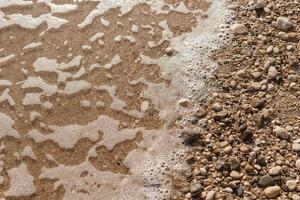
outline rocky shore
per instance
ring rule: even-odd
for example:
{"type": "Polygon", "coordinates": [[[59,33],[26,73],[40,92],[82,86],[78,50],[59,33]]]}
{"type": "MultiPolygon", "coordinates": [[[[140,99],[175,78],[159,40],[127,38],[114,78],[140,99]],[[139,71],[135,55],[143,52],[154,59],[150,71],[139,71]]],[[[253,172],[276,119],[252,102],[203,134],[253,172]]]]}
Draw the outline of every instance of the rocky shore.
{"type": "Polygon", "coordinates": [[[300,200],[300,184],[299,180],[300,170],[300,19],[300,2],[296,0],[266,0],[261,2],[253,1],[230,2],[228,6],[236,12],[235,23],[230,25],[234,36],[231,44],[217,53],[214,58],[219,65],[219,69],[211,83],[215,89],[205,101],[199,107],[195,113],[188,129],[181,131],[186,145],[190,147],[190,152],[186,159],[189,169],[177,176],[174,181],[177,189],[172,199],[203,199],[207,200],[220,199],[265,199],[300,200]]]}

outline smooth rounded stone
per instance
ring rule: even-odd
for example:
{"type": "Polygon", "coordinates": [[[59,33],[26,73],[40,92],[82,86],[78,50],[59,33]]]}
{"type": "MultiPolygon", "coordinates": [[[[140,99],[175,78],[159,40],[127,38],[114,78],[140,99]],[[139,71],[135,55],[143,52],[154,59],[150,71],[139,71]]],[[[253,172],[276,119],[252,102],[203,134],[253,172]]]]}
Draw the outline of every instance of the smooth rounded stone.
{"type": "Polygon", "coordinates": [[[272,79],[276,78],[278,76],[278,72],[276,68],[273,66],[271,66],[268,70],[268,77],[272,79]]]}
{"type": "Polygon", "coordinates": [[[231,170],[236,170],[240,168],[240,162],[237,158],[233,157],[231,157],[229,158],[227,163],[229,164],[231,170]]]}
{"type": "Polygon", "coordinates": [[[165,52],[168,56],[172,56],[173,52],[173,48],[169,47],[168,46],[165,50],[165,52]]]}
{"type": "Polygon", "coordinates": [[[231,177],[235,179],[241,179],[243,176],[243,174],[236,171],[232,171],[230,174],[231,177]]]}
{"type": "Polygon", "coordinates": [[[284,31],[288,31],[292,29],[293,29],[294,25],[293,24],[288,18],[284,17],[278,17],[277,20],[277,26],[280,30],[284,31]]]}
{"type": "Polygon", "coordinates": [[[201,189],[201,185],[199,183],[195,182],[194,183],[190,183],[190,193],[191,191],[192,195],[197,194],[199,193],[201,189]]]}
{"type": "Polygon", "coordinates": [[[239,35],[247,33],[248,31],[245,25],[237,23],[231,26],[231,30],[235,35],[239,35]]]}
{"type": "Polygon", "coordinates": [[[254,72],[251,74],[253,78],[257,79],[261,77],[261,73],[259,72],[254,72]]]}
{"type": "Polygon", "coordinates": [[[261,166],[266,166],[267,165],[267,161],[266,161],[265,157],[260,156],[260,158],[259,156],[256,160],[256,164],[260,165],[261,166]]]}
{"type": "Polygon", "coordinates": [[[298,159],[295,164],[295,165],[298,171],[299,170],[300,172],[300,159],[298,159]]]}
{"type": "Polygon", "coordinates": [[[280,174],[282,169],[282,167],[280,166],[276,166],[272,168],[269,170],[269,175],[274,176],[276,176],[280,174]]]}
{"type": "Polygon", "coordinates": [[[254,9],[258,17],[259,17],[263,14],[265,10],[264,9],[264,5],[260,2],[259,2],[254,5],[254,9]]]}
{"type": "Polygon", "coordinates": [[[290,136],[287,130],[279,126],[276,126],[273,130],[274,133],[280,138],[286,140],[288,140],[290,136]]]}
{"type": "Polygon", "coordinates": [[[293,180],[288,180],[285,185],[286,185],[289,191],[294,191],[296,189],[297,185],[297,181],[293,180]]]}
{"type": "Polygon", "coordinates": [[[188,99],[184,98],[180,99],[177,103],[179,103],[177,104],[183,107],[187,107],[190,103],[190,101],[188,99]]]}
{"type": "Polygon", "coordinates": [[[259,179],[258,185],[257,183],[258,187],[264,188],[275,185],[275,181],[274,180],[271,176],[267,175],[263,176],[259,179]]]}
{"type": "Polygon", "coordinates": [[[205,200],[214,200],[216,195],[216,192],[214,191],[209,191],[206,196],[205,200]]]}
{"type": "Polygon", "coordinates": [[[287,33],[283,32],[279,32],[278,35],[279,38],[283,40],[288,40],[289,39],[289,35],[287,33]]]}
{"type": "Polygon", "coordinates": [[[223,150],[225,154],[228,154],[232,152],[232,147],[230,146],[228,146],[223,149],[225,150],[223,150]]]}
{"type": "Polygon", "coordinates": [[[300,78],[300,76],[296,75],[289,75],[288,78],[289,81],[292,82],[297,82],[300,78]]]}
{"type": "Polygon", "coordinates": [[[218,112],[222,111],[223,108],[221,104],[217,103],[216,103],[212,105],[212,109],[216,112],[218,112]]]}
{"type": "Polygon", "coordinates": [[[280,193],[281,192],[281,188],[278,186],[271,186],[266,188],[265,188],[263,192],[265,196],[269,198],[273,198],[277,197],[280,193]]]}
{"type": "Polygon", "coordinates": [[[236,75],[241,78],[245,78],[246,76],[246,71],[243,69],[238,71],[237,70],[236,75]]]}
{"type": "Polygon", "coordinates": [[[294,151],[299,152],[300,152],[300,143],[293,143],[292,148],[294,151]]]}
{"type": "Polygon", "coordinates": [[[200,175],[205,176],[207,175],[207,170],[204,168],[200,168],[199,171],[200,175]]]}
{"type": "Polygon", "coordinates": [[[300,200],[300,196],[296,194],[294,194],[291,196],[292,200],[300,200]]]}

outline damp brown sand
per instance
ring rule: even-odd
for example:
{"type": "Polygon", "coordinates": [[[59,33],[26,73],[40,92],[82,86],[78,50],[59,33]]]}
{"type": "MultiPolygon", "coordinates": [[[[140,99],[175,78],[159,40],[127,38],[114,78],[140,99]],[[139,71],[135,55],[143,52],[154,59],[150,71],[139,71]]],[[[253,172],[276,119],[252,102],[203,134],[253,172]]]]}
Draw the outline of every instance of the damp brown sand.
{"type": "MultiPolygon", "coordinates": [[[[164,49],[169,45],[167,41],[154,48],[147,48],[148,40],[158,42],[162,36],[162,29],[157,25],[160,21],[167,20],[171,30],[176,36],[189,31],[195,26],[195,17],[191,14],[172,12],[166,15],[156,15],[145,5],[138,5],[129,13],[121,17],[117,17],[120,12],[116,9],[110,10],[103,17],[111,23],[108,27],[101,25],[100,18],[95,19],[92,24],[80,30],[77,26],[95,6],[95,2],[80,3],[78,8],[70,13],[54,14],[54,16],[62,17],[70,22],[58,29],[46,31],[43,36],[38,35],[47,28],[45,23],[41,24],[38,28],[29,30],[15,25],[0,29],[0,48],[5,48],[4,54],[10,52],[16,55],[12,61],[2,64],[1,79],[9,80],[15,84],[31,76],[39,76],[49,84],[57,84],[57,74],[49,72],[35,72],[32,66],[34,61],[39,57],[43,56],[52,59],[57,59],[58,63],[67,63],[73,56],[82,55],[84,62],[80,63],[87,71],[81,78],[94,86],[105,85],[116,85],[116,96],[126,102],[126,109],[140,109],[142,101],[141,92],[146,86],[141,83],[135,86],[129,85],[128,80],[136,80],[143,77],[149,82],[160,83],[168,83],[160,77],[159,67],[154,65],[150,66],[143,66],[140,62],[135,62],[141,52],[145,55],[155,58],[161,57],[165,53],[164,49]],[[153,24],[154,35],[150,35],[148,29],[140,28],[138,33],[133,34],[137,41],[133,44],[127,41],[115,42],[114,38],[118,35],[127,35],[133,23],[141,25],[153,24]],[[103,65],[111,60],[117,52],[123,61],[110,69],[97,68],[92,73],[88,71],[89,66],[96,63],[103,65]],[[105,36],[102,40],[104,44],[91,43],[91,49],[83,50],[82,46],[87,44],[90,37],[98,32],[102,32],[105,36]],[[26,45],[38,39],[43,46],[27,50],[21,49],[26,45]],[[26,74],[19,69],[26,69],[26,74]],[[69,59],[68,54],[72,55],[69,59]]],[[[120,128],[127,128],[144,127],[148,129],[159,129],[163,127],[164,123],[159,117],[151,102],[147,113],[140,119],[129,116],[122,112],[114,110],[110,106],[113,100],[106,90],[100,91],[92,87],[86,91],[69,96],[62,94],[55,94],[50,97],[42,96],[41,101],[49,101],[53,104],[53,108],[47,109],[40,105],[22,106],[22,100],[27,92],[39,92],[39,89],[23,89],[18,85],[10,87],[10,94],[16,103],[13,108],[6,102],[1,103],[1,112],[5,113],[15,121],[14,128],[20,133],[20,141],[8,137],[0,139],[5,145],[4,171],[11,169],[22,163],[26,163],[29,172],[34,178],[34,184],[37,190],[31,197],[6,198],[10,199],[62,199],[65,191],[62,186],[53,191],[53,180],[40,180],[38,177],[43,167],[52,168],[59,164],[70,165],[76,165],[84,161],[88,151],[97,141],[91,141],[87,139],[80,139],[72,149],[63,149],[52,141],[48,140],[38,144],[28,137],[27,132],[32,129],[37,129],[46,134],[50,134],[47,125],[65,126],[71,124],[85,125],[89,122],[96,120],[99,115],[106,115],[120,122],[120,128]],[[16,158],[15,152],[21,152],[28,144],[36,156],[36,160],[25,157],[16,158]],[[39,112],[42,117],[32,121],[28,120],[31,111],[39,112]],[[92,105],[84,109],[79,102],[83,100],[87,100],[92,105]],[[105,102],[101,109],[95,105],[99,101],[105,102]],[[54,160],[47,159],[46,154],[52,155],[54,160]]],[[[90,160],[97,169],[103,171],[107,170],[117,173],[129,173],[126,167],[121,163],[127,154],[136,147],[136,142],[141,139],[138,137],[133,140],[123,142],[116,145],[112,151],[100,146],[96,151],[98,156],[90,160]]],[[[36,17],[50,11],[44,3],[25,6],[11,6],[1,10],[7,14],[19,13],[32,15],[36,17]]],[[[0,198],[4,193],[10,187],[8,174],[2,172],[4,182],[0,189],[0,198]]],[[[187,1],[189,8],[193,9],[201,7],[204,11],[208,8],[208,4],[204,2],[196,3],[192,1],[187,1]]],[[[53,1],[57,3],[72,3],[72,1],[53,1]]],[[[58,89],[63,88],[65,83],[58,83],[58,89]]],[[[180,1],[167,1],[174,4],[180,1]]]]}

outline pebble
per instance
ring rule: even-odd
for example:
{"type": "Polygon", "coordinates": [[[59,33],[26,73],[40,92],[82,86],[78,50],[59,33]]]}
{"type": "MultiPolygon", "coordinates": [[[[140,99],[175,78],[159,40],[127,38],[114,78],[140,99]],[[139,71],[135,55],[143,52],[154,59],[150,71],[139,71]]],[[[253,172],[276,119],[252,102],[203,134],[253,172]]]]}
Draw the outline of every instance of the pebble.
{"type": "Polygon", "coordinates": [[[214,200],[216,195],[216,192],[214,191],[209,191],[206,196],[205,200],[214,200]]]}
{"type": "Polygon", "coordinates": [[[299,152],[300,152],[300,143],[293,143],[292,148],[294,151],[299,152]]]}
{"type": "Polygon", "coordinates": [[[300,196],[296,194],[294,194],[291,196],[292,200],[300,200],[300,196]]]}
{"type": "Polygon", "coordinates": [[[275,185],[275,181],[274,180],[271,176],[267,175],[263,176],[259,179],[258,185],[259,187],[264,188],[275,185]]]}
{"type": "Polygon", "coordinates": [[[274,176],[276,176],[280,174],[282,169],[282,167],[280,166],[276,166],[272,168],[269,170],[269,175],[274,176]]]}
{"type": "Polygon", "coordinates": [[[289,191],[294,191],[296,189],[297,185],[297,181],[293,180],[288,180],[285,185],[286,185],[289,191]]]}
{"type": "Polygon", "coordinates": [[[298,171],[299,170],[300,172],[300,159],[298,159],[295,163],[295,165],[298,171]]]}
{"type": "Polygon", "coordinates": [[[288,18],[284,17],[278,17],[277,20],[277,26],[280,30],[284,31],[288,31],[292,29],[293,29],[294,25],[293,24],[288,18]]]}
{"type": "Polygon", "coordinates": [[[201,185],[197,182],[192,182],[194,183],[190,183],[190,192],[193,194],[191,195],[198,194],[199,193],[201,189],[201,185]]]}
{"type": "Polygon", "coordinates": [[[279,126],[276,126],[273,130],[274,133],[280,138],[286,140],[288,140],[290,136],[287,130],[279,126]]]}
{"type": "Polygon", "coordinates": [[[232,171],[230,174],[231,177],[235,179],[241,179],[243,176],[244,175],[236,171],[232,171]]]}
{"type": "Polygon", "coordinates": [[[231,26],[231,28],[232,32],[237,35],[239,35],[247,33],[248,31],[245,25],[237,23],[231,26]]]}
{"type": "Polygon", "coordinates": [[[281,188],[278,186],[271,186],[266,188],[265,188],[263,192],[264,193],[266,197],[270,198],[274,198],[278,196],[280,194],[281,188]]]}
{"type": "Polygon", "coordinates": [[[231,157],[228,159],[228,163],[229,165],[231,170],[236,170],[240,168],[240,162],[237,158],[233,157],[231,157]]]}
{"type": "Polygon", "coordinates": [[[272,79],[275,79],[278,75],[278,73],[277,69],[273,66],[271,66],[268,70],[268,77],[272,79]]]}
{"type": "Polygon", "coordinates": [[[212,109],[216,112],[219,112],[223,110],[221,109],[223,109],[221,104],[217,103],[216,103],[212,105],[212,109]]]}

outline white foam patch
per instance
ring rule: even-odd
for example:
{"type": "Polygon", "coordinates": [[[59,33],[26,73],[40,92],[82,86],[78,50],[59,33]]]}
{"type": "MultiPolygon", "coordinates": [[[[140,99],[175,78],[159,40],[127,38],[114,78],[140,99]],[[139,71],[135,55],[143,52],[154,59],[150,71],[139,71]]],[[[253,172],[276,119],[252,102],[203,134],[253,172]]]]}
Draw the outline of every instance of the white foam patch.
{"type": "MultiPolygon", "coordinates": [[[[123,163],[130,168],[130,175],[114,173],[107,171],[98,171],[86,158],[86,161],[78,165],[70,166],[62,165],[52,168],[43,168],[39,178],[57,180],[55,183],[55,189],[62,185],[66,191],[63,199],[75,199],[73,200],[88,199],[115,200],[123,200],[127,199],[136,200],[146,199],[153,200],[166,198],[170,195],[167,193],[161,193],[161,191],[170,191],[170,183],[167,183],[168,179],[166,177],[169,173],[166,166],[176,166],[179,154],[175,154],[169,150],[180,147],[180,141],[175,138],[167,131],[143,131],[144,140],[138,144],[138,148],[130,152],[123,163]],[[88,173],[83,178],[82,173],[88,173]],[[161,184],[160,189],[156,186],[161,184]],[[148,168],[150,171],[144,171],[148,168]]],[[[106,128],[110,128],[109,123],[106,128]]],[[[115,137],[111,137],[113,140],[115,137]]]]}
{"type": "Polygon", "coordinates": [[[63,92],[68,95],[70,95],[83,91],[89,90],[91,88],[91,84],[83,80],[79,80],[77,81],[70,81],[66,82],[66,84],[65,88],[63,92]]]}
{"type": "Polygon", "coordinates": [[[47,30],[53,29],[57,29],[68,22],[67,20],[52,16],[51,14],[45,14],[38,16],[40,17],[35,18],[31,15],[13,14],[9,15],[7,15],[0,18],[0,28],[8,27],[9,26],[14,25],[18,25],[23,28],[28,29],[35,29],[40,25],[45,22],[47,25],[47,30]]]}
{"type": "Polygon", "coordinates": [[[38,159],[37,158],[32,149],[28,144],[23,150],[20,155],[23,157],[27,157],[33,159],[34,160],[38,159]]]}
{"type": "Polygon", "coordinates": [[[43,44],[40,42],[33,42],[29,44],[28,44],[23,47],[24,50],[28,49],[32,49],[40,46],[43,44]]]}
{"type": "Polygon", "coordinates": [[[97,63],[96,64],[92,64],[89,69],[90,71],[96,68],[99,68],[110,69],[115,65],[117,65],[121,63],[121,59],[119,55],[115,55],[112,59],[111,62],[104,65],[101,65],[97,63]]]}
{"type": "Polygon", "coordinates": [[[50,124],[48,127],[53,132],[50,134],[43,134],[37,129],[31,130],[28,134],[36,143],[40,143],[45,141],[50,140],[58,144],[62,148],[66,149],[70,149],[74,148],[75,144],[81,139],[86,138],[90,139],[92,141],[97,141],[99,138],[99,134],[98,136],[99,131],[103,133],[103,138],[97,146],[101,146],[102,145],[111,150],[115,145],[123,141],[129,140],[134,138],[136,133],[144,129],[143,128],[133,129],[134,130],[126,129],[120,131],[118,130],[119,122],[107,116],[99,116],[96,121],[91,122],[84,126],[78,125],[68,125],[64,127],[55,126],[50,124]]]}
{"type": "Polygon", "coordinates": [[[21,6],[34,4],[32,3],[34,2],[27,0],[0,0],[0,8],[3,8],[15,5],[21,6]]]}
{"type": "Polygon", "coordinates": [[[0,103],[4,102],[8,102],[9,105],[13,107],[13,106],[17,105],[16,104],[14,100],[10,94],[9,95],[10,89],[8,88],[6,88],[2,93],[0,96],[0,103]]]}
{"type": "Polygon", "coordinates": [[[50,7],[51,11],[52,14],[57,13],[67,13],[73,11],[77,9],[78,5],[72,4],[67,4],[57,5],[53,3],[50,2],[53,0],[38,0],[37,3],[41,3],[43,2],[50,7]]]}
{"type": "Polygon", "coordinates": [[[14,58],[15,56],[15,54],[10,54],[12,55],[5,56],[0,58],[0,64],[3,63],[4,63],[14,58]]]}
{"type": "Polygon", "coordinates": [[[14,123],[15,123],[13,119],[8,116],[8,115],[4,113],[0,113],[0,139],[7,136],[13,137],[17,139],[21,138],[20,137],[18,133],[18,131],[13,128],[14,123]]]}
{"type": "Polygon", "coordinates": [[[57,92],[57,86],[55,85],[51,85],[47,83],[40,77],[29,77],[24,81],[20,83],[24,83],[21,86],[22,89],[31,88],[38,88],[42,90],[44,92],[40,93],[46,96],[51,96],[57,92]]]}
{"type": "Polygon", "coordinates": [[[14,168],[7,171],[8,175],[10,179],[10,188],[6,191],[4,193],[5,196],[8,197],[14,197],[29,196],[35,193],[36,191],[36,189],[33,182],[34,179],[32,175],[28,172],[27,165],[23,163],[21,163],[19,167],[14,168]]]}

